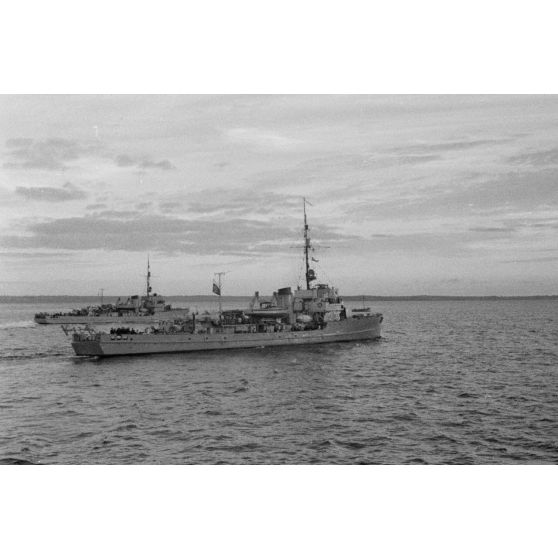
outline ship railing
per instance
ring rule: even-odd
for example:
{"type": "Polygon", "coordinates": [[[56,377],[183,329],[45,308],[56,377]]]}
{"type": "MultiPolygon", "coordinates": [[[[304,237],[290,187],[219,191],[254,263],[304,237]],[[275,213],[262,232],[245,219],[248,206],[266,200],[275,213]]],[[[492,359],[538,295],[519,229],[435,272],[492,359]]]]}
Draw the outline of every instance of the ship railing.
{"type": "Polygon", "coordinates": [[[69,327],[61,324],[61,328],[64,332],[67,337],[71,333],[75,339],[83,340],[96,338],[99,335],[96,331],[87,324],[83,326],[77,326],[69,327]]]}

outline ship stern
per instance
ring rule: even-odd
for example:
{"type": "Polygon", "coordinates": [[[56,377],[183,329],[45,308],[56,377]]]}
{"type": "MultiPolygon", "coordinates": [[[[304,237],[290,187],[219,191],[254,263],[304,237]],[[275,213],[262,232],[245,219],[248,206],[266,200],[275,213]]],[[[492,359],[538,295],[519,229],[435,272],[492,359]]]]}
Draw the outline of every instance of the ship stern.
{"type": "Polygon", "coordinates": [[[74,333],[71,345],[74,351],[77,356],[100,356],[104,355],[100,342],[99,336],[86,336],[80,333],[74,333]]]}

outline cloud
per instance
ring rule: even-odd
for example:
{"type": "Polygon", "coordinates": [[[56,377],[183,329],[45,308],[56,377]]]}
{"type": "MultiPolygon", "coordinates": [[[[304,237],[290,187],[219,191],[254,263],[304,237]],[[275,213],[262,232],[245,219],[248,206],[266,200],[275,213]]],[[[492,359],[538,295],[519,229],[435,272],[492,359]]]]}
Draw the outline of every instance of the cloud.
{"type": "Polygon", "coordinates": [[[169,160],[165,159],[159,161],[155,161],[149,157],[142,157],[138,158],[125,154],[120,154],[114,159],[118,167],[136,167],[142,169],[146,169],[153,168],[163,170],[173,170],[176,168],[169,160]]]}
{"type": "Polygon", "coordinates": [[[480,226],[478,227],[473,227],[469,228],[470,231],[475,232],[488,233],[511,232],[515,232],[517,229],[514,227],[498,227],[496,226],[492,227],[488,226],[484,227],[480,226]]]}
{"type": "Polygon", "coordinates": [[[154,161],[147,159],[145,159],[138,165],[142,168],[157,168],[163,170],[171,170],[175,169],[175,168],[170,161],[166,159],[158,161],[154,161]]]}
{"type": "Polygon", "coordinates": [[[52,187],[35,187],[31,188],[27,187],[16,187],[15,192],[18,195],[30,200],[44,201],[49,202],[61,202],[81,199],[85,199],[87,196],[86,192],[78,188],[68,181],[63,186],[58,188],[52,187]]]}
{"type": "Polygon", "coordinates": [[[385,158],[383,166],[390,166],[390,162],[394,165],[410,165],[424,163],[432,161],[440,160],[440,156],[433,154],[409,154],[404,156],[400,156],[391,160],[385,158]]]}
{"type": "Polygon", "coordinates": [[[6,141],[7,155],[11,160],[2,165],[8,169],[34,169],[59,170],[67,168],[66,163],[74,161],[85,155],[100,152],[102,146],[98,143],[82,143],[72,140],[61,138],[50,138],[43,140],[35,140],[28,138],[11,138],[6,141]]]}
{"type": "Polygon", "coordinates": [[[176,167],[167,159],[155,160],[150,156],[135,157],[125,154],[115,155],[111,149],[101,141],[80,141],[63,138],[49,138],[42,140],[22,137],[7,139],[6,144],[8,161],[3,166],[7,169],[27,169],[64,170],[68,168],[68,164],[77,161],[81,158],[89,156],[95,156],[112,160],[120,167],[134,167],[142,169],[149,169],[172,170],[176,167]]]}
{"type": "Polygon", "coordinates": [[[30,146],[34,143],[32,138],[11,138],[6,141],[6,147],[11,148],[9,149],[21,148],[25,148],[30,146]]]}
{"type": "Polygon", "coordinates": [[[279,134],[274,131],[252,127],[250,128],[232,128],[226,131],[225,136],[228,140],[234,143],[246,144],[257,149],[288,149],[296,149],[303,142],[298,138],[290,136],[279,134]]]}
{"type": "Polygon", "coordinates": [[[470,177],[464,176],[455,177],[451,180],[429,183],[427,177],[413,187],[411,182],[395,185],[384,193],[378,186],[371,187],[369,192],[352,190],[352,194],[357,193],[356,199],[347,191],[343,197],[341,190],[336,194],[340,200],[340,210],[351,214],[352,219],[368,220],[373,219],[432,219],[438,217],[446,219],[458,219],[488,216],[495,216],[501,220],[518,212],[539,211],[554,211],[558,209],[558,170],[551,168],[535,170],[526,170],[522,172],[507,172],[491,177],[480,175],[470,177]]]}
{"type": "MultiPolygon", "coordinates": [[[[0,242],[2,246],[18,249],[39,249],[90,250],[94,249],[138,251],[156,251],[168,253],[183,253],[199,255],[255,255],[264,256],[280,253],[292,253],[291,247],[293,240],[300,237],[298,228],[281,223],[266,223],[252,219],[190,220],[160,215],[142,215],[132,212],[107,212],[79,217],[49,220],[29,225],[23,236],[5,236],[0,242]]],[[[315,229],[319,238],[329,243],[344,241],[350,238],[325,225],[315,229]]]]}
{"type": "MultiPolygon", "coordinates": [[[[460,232],[450,232],[440,231],[431,233],[424,232],[393,234],[373,234],[366,238],[349,237],[336,239],[331,247],[337,251],[346,254],[368,254],[371,259],[384,254],[396,254],[407,257],[411,254],[414,258],[418,254],[426,254],[454,258],[458,254],[463,254],[469,251],[467,244],[467,236],[460,232]]],[[[328,243],[333,242],[327,238],[328,243]]]]}
{"type": "Polygon", "coordinates": [[[525,216],[518,218],[505,217],[501,219],[502,226],[510,230],[518,231],[519,230],[545,230],[558,228],[558,217],[548,218],[538,216],[535,214],[533,215],[525,216]]]}
{"type": "Polygon", "coordinates": [[[117,166],[124,167],[136,166],[136,161],[129,156],[125,154],[121,154],[123,155],[118,155],[115,159],[117,166]]]}
{"type": "Polygon", "coordinates": [[[529,258],[519,259],[503,260],[502,263],[509,263],[513,264],[520,263],[535,263],[553,262],[558,261],[558,256],[542,256],[544,257],[529,258]]]}
{"type": "Polygon", "coordinates": [[[100,218],[117,219],[129,219],[140,215],[140,211],[130,210],[107,210],[96,213],[95,215],[100,218]]]}
{"type": "Polygon", "coordinates": [[[533,172],[515,172],[505,173],[494,179],[474,184],[460,192],[451,193],[451,198],[454,203],[469,204],[483,212],[520,210],[531,210],[544,207],[558,208],[558,189],[556,185],[558,178],[558,171],[554,169],[543,169],[533,172]]]}
{"type": "MultiPolygon", "coordinates": [[[[303,188],[307,192],[311,189],[319,190],[321,196],[324,190],[339,190],[341,185],[347,189],[345,195],[350,194],[355,197],[359,194],[358,187],[364,187],[369,190],[372,185],[377,185],[383,177],[399,175],[420,171],[422,165],[442,160],[441,154],[418,154],[383,152],[371,148],[364,151],[359,148],[357,152],[347,149],[347,151],[336,149],[323,155],[307,157],[293,164],[289,162],[274,169],[271,165],[250,178],[255,187],[270,189],[287,188],[303,188]]],[[[408,182],[409,178],[405,178],[404,182],[408,182]]]]}
{"type": "Polygon", "coordinates": [[[161,212],[168,213],[177,211],[181,211],[183,205],[180,201],[176,201],[172,200],[174,201],[163,201],[158,204],[161,212]]]}
{"type": "Polygon", "coordinates": [[[492,145],[498,145],[508,143],[512,140],[506,138],[494,138],[490,139],[465,140],[429,143],[415,143],[395,148],[390,151],[401,153],[427,153],[451,151],[471,149],[483,146],[492,145]]]}
{"type": "Polygon", "coordinates": [[[91,204],[86,206],[86,210],[95,210],[106,209],[107,207],[107,205],[103,203],[94,203],[96,204],[91,204]]]}
{"type": "Polygon", "coordinates": [[[197,214],[205,215],[215,213],[223,214],[228,216],[267,215],[286,211],[292,214],[294,209],[299,208],[301,216],[302,208],[302,196],[287,196],[267,191],[259,191],[246,188],[236,190],[217,189],[199,191],[190,195],[187,204],[188,211],[197,214]]]}
{"type": "Polygon", "coordinates": [[[19,259],[36,258],[53,259],[66,257],[70,255],[70,253],[66,252],[51,251],[47,252],[33,252],[29,251],[23,252],[5,251],[7,252],[0,252],[0,257],[5,258],[19,259]]]}
{"type": "Polygon", "coordinates": [[[548,149],[525,153],[508,158],[508,161],[515,164],[523,164],[537,167],[544,166],[551,166],[558,165],[558,148],[554,148],[548,149]]]}

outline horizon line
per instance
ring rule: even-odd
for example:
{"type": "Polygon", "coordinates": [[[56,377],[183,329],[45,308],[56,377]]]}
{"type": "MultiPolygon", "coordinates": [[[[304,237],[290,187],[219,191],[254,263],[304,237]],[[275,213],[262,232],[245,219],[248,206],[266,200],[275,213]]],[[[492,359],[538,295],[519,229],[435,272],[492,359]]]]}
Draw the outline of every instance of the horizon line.
{"type": "MultiPolygon", "coordinates": [[[[406,295],[381,295],[359,294],[350,294],[344,295],[340,298],[360,298],[380,300],[397,299],[490,299],[498,298],[509,299],[544,298],[558,298],[558,293],[552,294],[529,294],[511,295],[501,294],[479,295],[461,295],[457,294],[445,295],[426,294],[406,295]]],[[[81,294],[41,294],[9,295],[5,294],[0,296],[0,300],[5,299],[40,298],[69,298],[100,299],[101,295],[81,294]]],[[[186,298],[210,298],[215,297],[216,302],[220,298],[210,293],[207,294],[187,294],[160,295],[167,299],[186,298]]],[[[222,295],[221,298],[250,298],[254,296],[253,294],[248,295],[243,294],[241,295],[222,295]]],[[[108,295],[104,294],[102,298],[107,299],[127,298],[131,295],[108,295]]]]}

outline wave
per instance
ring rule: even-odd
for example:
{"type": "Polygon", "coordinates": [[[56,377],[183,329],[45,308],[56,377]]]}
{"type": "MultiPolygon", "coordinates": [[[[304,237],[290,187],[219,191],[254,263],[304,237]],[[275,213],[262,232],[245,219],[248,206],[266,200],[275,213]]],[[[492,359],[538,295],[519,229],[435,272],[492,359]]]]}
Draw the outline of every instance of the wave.
{"type": "Polygon", "coordinates": [[[0,354],[0,361],[7,360],[7,361],[28,360],[39,359],[53,357],[59,357],[63,356],[67,358],[68,354],[64,352],[51,351],[49,352],[38,352],[30,354],[0,354]]]}
{"type": "Polygon", "coordinates": [[[38,324],[31,320],[25,320],[23,321],[6,322],[0,324],[0,330],[14,329],[27,328],[35,328],[38,324]]]}

